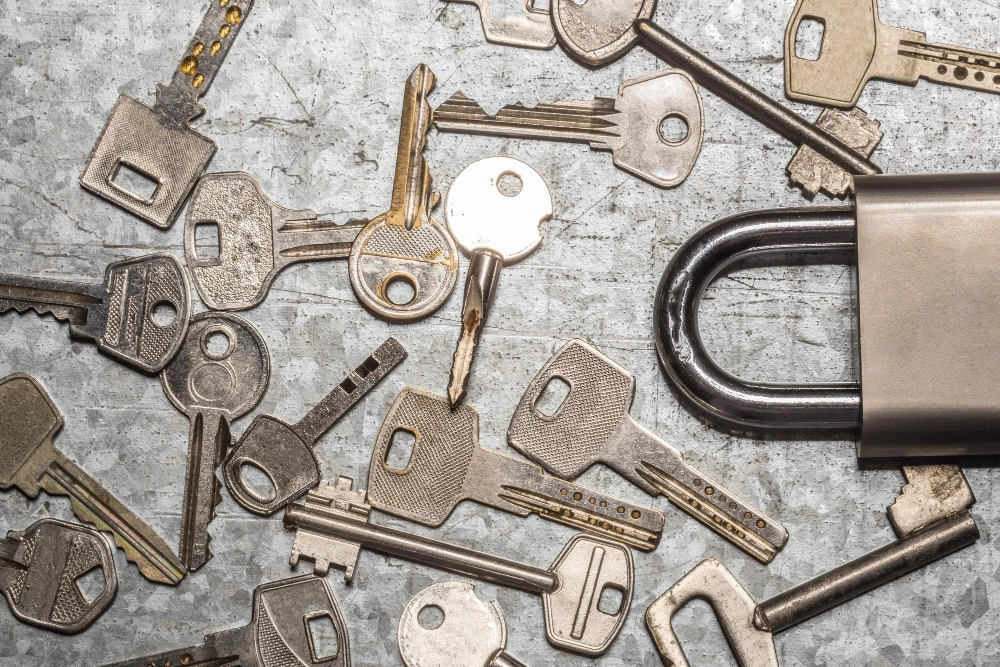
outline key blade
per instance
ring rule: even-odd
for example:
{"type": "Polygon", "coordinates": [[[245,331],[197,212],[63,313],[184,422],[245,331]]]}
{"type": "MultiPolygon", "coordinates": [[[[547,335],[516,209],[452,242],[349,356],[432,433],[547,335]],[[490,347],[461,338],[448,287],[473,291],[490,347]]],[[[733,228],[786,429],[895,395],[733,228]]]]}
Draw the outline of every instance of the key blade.
{"type": "Polygon", "coordinates": [[[168,665],[179,667],[240,667],[247,664],[240,656],[234,655],[219,657],[214,646],[210,645],[203,645],[173,650],[153,655],[130,659],[106,665],[102,667],[148,667],[152,665],[156,667],[168,665]]]}
{"type": "Polygon", "coordinates": [[[901,40],[897,52],[899,57],[908,61],[916,76],[938,83],[996,94],[1000,94],[1000,54],[940,44],[929,44],[923,41],[901,40]]]}
{"type": "Polygon", "coordinates": [[[890,520],[898,537],[902,538],[918,531],[937,521],[972,507],[976,500],[961,468],[956,465],[927,465],[923,466],[902,466],[907,483],[902,487],[900,494],[887,509],[890,520]]]}
{"type": "Polygon", "coordinates": [[[494,299],[503,265],[503,258],[497,254],[481,251],[473,254],[468,269],[463,305],[462,331],[456,347],[451,368],[448,395],[450,403],[454,407],[460,404],[465,397],[472,364],[494,299]]]}
{"type": "MultiPolygon", "coordinates": [[[[853,179],[849,173],[807,145],[801,145],[786,168],[791,183],[800,187],[810,199],[821,191],[832,197],[843,197],[853,190],[853,179]]],[[[838,139],[862,157],[869,158],[883,137],[879,121],[869,118],[863,110],[855,107],[848,112],[830,108],[823,110],[815,123],[816,126],[838,139]]]]}
{"type": "Polygon", "coordinates": [[[28,310],[33,310],[40,316],[51,315],[58,320],[67,322],[73,325],[83,325],[99,311],[102,301],[94,286],[85,285],[47,279],[27,277],[8,274],[0,274],[0,313],[12,310],[22,313],[28,310]]]}
{"type": "Polygon", "coordinates": [[[221,501],[221,483],[215,472],[227,452],[231,438],[228,421],[223,414],[209,412],[196,414],[191,427],[182,518],[182,525],[179,552],[180,560],[190,573],[199,570],[213,555],[209,547],[211,539],[209,524],[216,515],[216,507],[221,501]]]}
{"type": "Polygon", "coordinates": [[[427,97],[436,84],[436,77],[427,65],[421,64],[412,72],[405,85],[404,97],[396,160],[391,205],[385,216],[389,224],[401,224],[408,230],[419,224],[430,214],[431,188],[431,178],[428,166],[422,157],[427,141],[427,133],[433,120],[433,112],[427,101],[427,97]]]}

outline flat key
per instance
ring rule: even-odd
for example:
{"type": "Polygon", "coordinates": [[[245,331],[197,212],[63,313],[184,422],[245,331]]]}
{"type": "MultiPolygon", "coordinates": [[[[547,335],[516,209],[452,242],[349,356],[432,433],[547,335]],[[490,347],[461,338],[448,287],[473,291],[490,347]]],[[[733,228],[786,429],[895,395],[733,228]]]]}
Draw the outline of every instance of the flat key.
{"type": "Polygon", "coordinates": [[[455,352],[447,395],[452,405],[458,405],[465,396],[472,364],[498,285],[502,266],[518,262],[534,252],[541,243],[540,224],[552,216],[551,194],[543,178],[527,164],[508,157],[492,157],[475,162],[460,173],[451,186],[446,200],[446,215],[448,227],[458,244],[470,257],[463,304],[462,331],[455,352]],[[521,189],[510,197],[500,190],[504,176],[520,180],[521,189]]]}
{"type": "Polygon", "coordinates": [[[559,477],[575,479],[595,463],[604,463],[652,496],[663,494],[671,502],[761,562],[770,563],[787,541],[788,533],[782,526],[686,462],[678,450],[634,421],[629,414],[635,391],[635,379],[632,374],[582,340],[574,339],[562,347],[537,373],[521,398],[509,425],[508,441],[514,448],[559,477]],[[569,385],[568,392],[560,405],[543,413],[537,402],[555,378],[569,385]]]}
{"type": "Polygon", "coordinates": [[[215,142],[189,127],[189,122],[205,111],[198,100],[207,90],[245,21],[255,0],[209,0],[209,7],[169,85],[157,84],[156,103],[152,108],[126,95],[120,95],[89,157],[80,179],[82,187],[119,206],[150,224],[162,229],[170,227],[198,179],[207,167],[216,150],[215,142]],[[135,193],[115,182],[123,166],[155,183],[155,189],[149,197],[135,193]]]}
{"type": "Polygon", "coordinates": [[[184,567],[162,539],[145,523],[123,505],[96,481],[56,449],[52,439],[63,426],[62,416],[38,382],[29,375],[15,374],[0,380],[0,491],[15,487],[30,498],[35,498],[42,489],[53,495],[69,496],[74,512],[78,518],[111,533],[128,560],[136,564],[143,576],[156,583],[175,585],[185,576],[184,567]]]}
{"type": "Polygon", "coordinates": [[[111,549],[103,536],[90,528],[60,520],[48,518],[39,520],[23,531],[10,531],[0,543],[0,587],[14,615],[22,622],[65,634],[79,633],[89,627],[111,604],[117,593],[117,573],[111,549]],[[88,601],[77,584],[79,578],[97,569],[101,570],[105,587],[88,601]]]}
{"type": "Polygon", "coordinates": [[[375,444],[369,469],[368,500],[374,508],[427,526],[440,527],[460,501],[472,500],[522,517],[534,513],[543,518],[620,542],[644,551],[656,549],[665,519],[661,512],[600,493],[545,474],[539,466],[484,449],[479,442],[477,410],[466,403],[452,408],[444,397],[408,387],[400,393],[387,413],[375,444]],[[390,466],[389,457],[398,432],[409,433],[414,439],[409,460],[401,467],[390,466]]]}
{"type": "MultiPolygon", "coordinates": [[[[821,191],[832,197],[843,197],[853,190],[853,179],[849,173],[807,145],[801,145],[786,168],[790,182],[800,187],[807,197],[812,198],[821,191]]],[[[870,157],[883,137],[879,121],[868,117],[862,109],[854,108],[848,112],[838,109],[826,108],[819,115],[816,125],[841,141],[863,157],[870,157]]]]}
{"type": "Polygon", "coordinates": [[[684,181],[692,169],[700,152],[703,134],[703,111],[700,95],[691,77],[679,70],[664,70],[653,74],[629,80],[622,84],[616,97],[598,97],[591,101],[559,102],[528,108],[519,103],[503,107],[496,115],[486,114],[480,106],[459,91],[435,110],[435,123],[439,130],[495,136],[589,143],[592,149],[611,151],[616,166],[662,188],[675,187],[684,181]],[[673,136],[664,134],[661,128],[667,119],[683,130],[673,136]]]}
{"type": "Polygon", "coordinates": [[[223,467],[225,480],[232,496],[243,508],[260,515],[269,515],[303,494],[321,481],[319,466],[312,448],[318,439],[344,416],[407,356],[405,348],[394,338],[388,338],[300,421],[293,425],[267,415],[258,415],[233,448],[223,467]],[[265,496],[248,484],[244,475],[247,467],[255,468],[269,479],[273,488],[273,495],[265,496]]]}
{"type": "Polygon", "coordinates": [[[208,634],[200,645],[114,663],[103,667],[278,667],[351,667],[348,631],[338,604],[327,582],[321,578],[308,575],[260,585],[254,590],[251,622],[244,627],[208,634]],[[312,622],[329,619],[335,632],[336,648],[330,647],[313,634],[312,622]]]}
{"type": "Polygon", "coordinates": [[[250,411],[263,398],[269,379],[270,361],[266,343],[254,327],[238,316],[222,313],[203,313],[192,318],[187,337],[176,357],[161,373],[160,378],[165,393],[172,404],[190,419],[190,428],[179,556],[189,571],[195,571],[212,557],[208,524],[215,516],[215,508],[221,500],[221,484],[214,470],[225,459],[231,439],[230,423],[250,411]]]}
{"type": "Polygon", "coordinates": [[[98,349],[125,364],[148,373],[158,372],[172,359],[184,338],[190,312],[190,295],[181,265],[172,254],[162,253],[108,264],[103,284],[82,283],[0,274],[0,312],[34,310],[41,315],[52,314],[56,319],[69,322],[71,336],[96,343],[98,349]]]}
{"type": "Polygon", "coordinates": [[[297,531],[289,560],[293,568],[301,558],[313,560],[315,574],[325,575],[331,565],[344,568],[346,580],[350,581],[356,569],[362,547],[433,567],[542,595],[547,640],[558,648],[597,657],[607,650],[622,628],[631,604],[634,580],[634,565],[629,548],[601,538],[579,534],[572,537],[548,571],[480,552],[369,523],[370,506],[366,503],[364,490],[352,491],[353,479],[341,476],[335,486],[323,483],[307,495],[304,504],[292,504],[285,507],[284,526],[297,531]],[[607,589],[620,592],[621,604],[612,614],[600,609],[600,600],[607,589]]]}
{"type": "Polygon", "coordinates": [[[556,38],[548,10],[536,7],[535,0],[520,0],[522,12],[500,17],[496,16],[492,8],[492,0],[443,0],[447,2],[463,3],[475,5],[479,9],[485,37],[490,43],[526,48],[546,50],[553,48],[556,44],[556,38]]]}
{"type": "Polygon", "coordinates": [[[926,33],[887,26],[879,21],[877,0],[798,0],[785,34],[785,92],[790,99],[846,108],[855,106],[868,80],[880,79],[914,86],[920,79],[992,93],[1000,93],[1000,54],[947,45],[927,43],[926,33]],[[820,22],[824,27],[818,58],[812,61],[796,55],[796,38],[805,19],[820,22]]]}

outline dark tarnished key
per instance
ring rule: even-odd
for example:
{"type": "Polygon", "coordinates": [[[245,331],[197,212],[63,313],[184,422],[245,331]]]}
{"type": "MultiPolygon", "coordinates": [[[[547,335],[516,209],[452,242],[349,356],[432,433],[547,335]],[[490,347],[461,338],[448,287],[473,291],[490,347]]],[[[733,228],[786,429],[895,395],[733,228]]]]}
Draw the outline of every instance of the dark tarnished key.
{"type": "Polygon", "coordinates": [[[32,499],[43,489],[49,494],[69,496],[74,512],[78,518],[112,534],[118,546],[125,552],[127,559],[135,563],[144,577],[154,582],[175,585],[185,576],[184,568],[166,544],[146,523],[125,507],[97,482],[55,448],[52,439],[63,426],[62,417],[46,393],[35,379],[27,375],[15,374],[0,380],[0,489],[6,490],[15,487],[32,499]]]}

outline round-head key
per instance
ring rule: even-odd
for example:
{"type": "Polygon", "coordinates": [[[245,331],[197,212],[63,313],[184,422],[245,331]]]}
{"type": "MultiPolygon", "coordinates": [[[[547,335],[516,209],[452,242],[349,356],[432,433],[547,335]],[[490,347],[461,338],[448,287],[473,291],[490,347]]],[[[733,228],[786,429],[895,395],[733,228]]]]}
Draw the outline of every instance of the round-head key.
{"type": "Polygon", "coordinates": [[[632,26],[637,19],[651,19],[656,7],[656,0],[591,0],[583,2],[576,0],[554,0],[551,5],[552,22],[560,42],[571,55],[588,65],[597,67],[619,58],[633,46],[639,37],[632,26]]]}

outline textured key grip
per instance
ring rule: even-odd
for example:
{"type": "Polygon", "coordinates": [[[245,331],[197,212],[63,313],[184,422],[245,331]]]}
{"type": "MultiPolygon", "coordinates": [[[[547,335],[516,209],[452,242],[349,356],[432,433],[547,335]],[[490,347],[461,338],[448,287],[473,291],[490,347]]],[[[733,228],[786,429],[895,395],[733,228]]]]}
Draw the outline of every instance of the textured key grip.
{"type": "Polygon", "coordinates": [[[62,428],[63,422],[61,415],[47,394],[33,377],[16,373],[0,380],[0,488],[9,489],[17,473],[39,446],[48,441],[62,428]]]}

